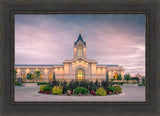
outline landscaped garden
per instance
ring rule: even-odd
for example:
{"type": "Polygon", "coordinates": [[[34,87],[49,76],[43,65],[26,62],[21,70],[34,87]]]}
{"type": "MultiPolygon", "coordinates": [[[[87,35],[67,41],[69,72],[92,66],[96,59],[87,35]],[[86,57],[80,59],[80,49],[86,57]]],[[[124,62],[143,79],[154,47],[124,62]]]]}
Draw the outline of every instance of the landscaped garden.
{"type": "Polygon", "coordinates": [[[73,80],[70,82],[65,82],[67,81],[61,82],[55,80],[51,82],[50,81],[49,85],[41,85],[39,89],[39,93],[44,94],[62,95],[66,95],[71,96],[71,95],[78,96],[85,96],[90,95],[97,96],[95,95],[100,96],[104,96],[109,95],[122,93],[122,89],[119,85],[111,86],[113,85],[109,82],[107,81],[97,82],[99,81],[93,82],[92,82],[85,80],[77,81],[79,80],[73,80]]]}

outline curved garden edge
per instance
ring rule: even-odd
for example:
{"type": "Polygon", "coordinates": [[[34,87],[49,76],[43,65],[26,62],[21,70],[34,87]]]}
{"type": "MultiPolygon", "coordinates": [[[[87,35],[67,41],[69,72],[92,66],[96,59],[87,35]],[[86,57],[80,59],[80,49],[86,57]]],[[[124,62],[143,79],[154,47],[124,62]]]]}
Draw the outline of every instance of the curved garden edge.
{"type": "Polygon", "coordinates": [[[85,81],[74,81],[67,83],[68,82],[58,83],[55,81],[53,82],[49,85],[41,85],[39,89],[39,93],[46,94],[60,95],[75,96],[101,96],[112,95],[116,95],[122,93],[122,89],[119,85],[113,86],[108,83],[110,82],[104,81],[100,84],[96,83],[98,82],[92,83],[94,82],[88,82],[84,80],[85,81]]]}

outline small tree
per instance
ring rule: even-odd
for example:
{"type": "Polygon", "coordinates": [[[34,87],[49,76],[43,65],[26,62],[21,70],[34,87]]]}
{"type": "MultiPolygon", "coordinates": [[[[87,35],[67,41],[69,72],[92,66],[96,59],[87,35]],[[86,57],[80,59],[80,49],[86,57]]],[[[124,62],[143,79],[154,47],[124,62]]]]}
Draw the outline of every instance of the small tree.
{"type": "Polygon", "coordinates": [[[106,81],[109,82],[108,71],[106,73],[106,81]]]}
{"type": "Polygon", "coordinates": [[[33,79],[33,75],[31,73],[27,73],[27,79],[31,81],[33,79]]]}
{"type": "Polygon", "coordinates": [[[55,71],[53,74],[53,81],[57,80],[55,78],[55,71]]]}
{"type": "Polygon", "coordinates": [[[36,83],[37,81],[37,79],[39,79],[41,74],[40,71],[35,71],[36,83]]]}
{"type": "Polygon", "coordinates": [[[118,80],[122,80],[121,74],[118,74],[117,79],[118,80]]]}
{"type": "Polygon", "coordinates": [[[128,81],[127,82],[131,79],[131,77],[129,73],[128,73],[124,75],[124,79],[128,81]]]}

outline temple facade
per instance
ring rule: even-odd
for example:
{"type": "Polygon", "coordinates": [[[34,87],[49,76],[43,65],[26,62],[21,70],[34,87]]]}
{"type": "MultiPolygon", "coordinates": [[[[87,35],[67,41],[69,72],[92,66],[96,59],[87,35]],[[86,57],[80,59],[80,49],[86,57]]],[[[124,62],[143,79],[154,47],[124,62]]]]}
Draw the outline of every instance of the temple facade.
{"type": "Polygon", "coordinates": [[[53,80],[53,75],[55,75],[55,78],[58,80],[64,80],[69,81],[73,79],[83,80],[83,79],[95,81],[96,80],[102,81],[100,80],[105,80],[107,75],[108,75],[109,79],[114,78],[116,79],[118,74],[121,74],[122,80],[124,77],[124,69],[122,66],[116,65],[104,65],[106,64],[101,65],[100,66],[96,60],[88,59],[87,56],[87,48],[86,43],[83,39],[80,32],[77,41],[74,42],[73,49],[73,59],[69,60],[63,60],[65,61],[61,64],[57,65],[27,65],[19,64],[15,65],[15,70],[17,70],[17,78],[22,78],[23,83],[24,82],[27,82],[27,73],[31,73],[33,76],[34,79],[35,77],[35,71],[40,71],[40,79],[37,81],[44,82],[48,82],[53,80]]]}

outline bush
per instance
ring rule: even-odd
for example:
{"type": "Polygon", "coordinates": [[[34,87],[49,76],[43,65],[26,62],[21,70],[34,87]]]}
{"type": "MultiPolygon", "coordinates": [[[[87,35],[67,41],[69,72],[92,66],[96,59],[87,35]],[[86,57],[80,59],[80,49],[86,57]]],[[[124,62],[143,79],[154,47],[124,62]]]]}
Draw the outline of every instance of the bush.
{"type": "Polygon", "coordinates": [[[112,78],[109,80],[112,81],[116,79],[112,78]]]}
{"type": "Polygon", "coordinates": [[[67,90],[71,90],[69,91],[73,90],[71,88],[71,82],[67,82],[66,87],[67,85],[67,90]]]}
{"type": "Polygon", "coordinates": [[[46,92],[47,91],[51,91],[52,90],[52,86],[46,86],[42,89],[46,92]]]}
{"type": "Polygon", "coordinates": [[[79,87],[79,82],[77,81],[73,81],[69,84],[71,84],[70,87],[71,87],[71,91],[72,91],[78,87],[79,87]]]}
{"type": "Polygon", "coordinates": [[[62,84],[63,88],[63,92],[61,93],[67,93],[68,87],[67,86],[67,82],[65,80],[62,84]]]}
{"type": "Polygon", "coordinates": [[[89,86],[88,89],[91,93],[92,90],[96,91],[96,84],[91,81],[88,86],[89,86]]]}
{"type": "Polygon", "coordinates": [[[81,93],[83,95],[88,93],[88,89],[83,87],[76,87],[78,88],[74,89],[74,94],[80,95],[78,94],[81,93]]]}
{"type": "Polygon", "coordinates": [[[113,82],[112,85],[116,84],[123,85],[124,82],[113,82]]]}
{"type": "Polygon", "coordinates": [[[57,95],[62,95],[63,89],[61,86],[54,86],[52,89],[52,94],[57,95]]]}
{"type": "Polygon", "coordinates": [[[131,77],[129,73],[124,75],[124,80],[128,80],[127,81],[131,80],[131,77]]]}
{"type": "Polygon", "coordinates": [[[29,80],[33,79],[33,75],[31,73],[27,73],[27,79],[29,80]]]}
{"type": "Polygon", "coordinates": [[[44,89],[45,85],[41,85],[39,89],[40,91],[44,91],[44,89]]]}
{"type": "Polygon", "coordinates": [[[117,79],[118,80],[122,80],[121,74],[118,74],[117,79]]]}
{"type": "Polygon", "coordinates": [[[55,81],[49,82],[49,86],[53,86],[51,87],[58,86],[59,85],[59,81],[53,80],[55,81]]]}
{"type": "Polygon", "coordinates": [[[138,82],[132,82],[132,84],[138,84],[138,82]]]}
{"type": "Polygon", "coordinates": [[[96,91],[96,95],[105,96],[106,95],[106,91],[103,87],[99,87],[96,91]]]}
{"type": "Polygon", "coordinates": [[[95,83],[94,81],[94,85],[95,89],[94,88],[95,92],[100,86],[100,81],[99,83],[97,79],[95,83]]]}
{"type": "Polygon", "coordinates": [[[102,81],[102,86],[106,91],[107,89],[108,85],[109,87],[109,82],[105,81],[102,81]]]}
{"type": "Polygon", "coordinates": [[[116,92],[117,91],[120,93],[122,93],[122,88],[119,86],[114,86],[116,92]]]}
{"type": "Polygon", "coordinates": [[[131,77],[131,80],[134,80],[138,82],[139,80],[139,78],[137,77],[131,77]]]}
{"type": "Polygon", "coordinates": [[[15,86],[22,86],[22,84],[20,84],[16,82],[15,81],[15,86]]]}
{"type": "Polygon", "coordinates": [[[50,83],[42,82],[38,82],[37,85],[48,85],[50,83]]]}
{"type": "Polygon", "coordinates": [[[107,89],[107,91],[110,91],[113,92],[117,90],[113,87],[109,86],[107,89]]]}
{"type": "Polygon", "coordinates": [[[89,89],[88,88],[89,82],[87,80],[83,80],[81,81],[79,86],[82,87],[89,89]]]}
{"type": "Polygon", "coordinates": [[[147,85],[144,83],[146,82],[142,83],[143,86],[147,85]]]}

